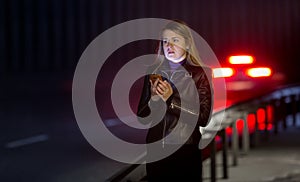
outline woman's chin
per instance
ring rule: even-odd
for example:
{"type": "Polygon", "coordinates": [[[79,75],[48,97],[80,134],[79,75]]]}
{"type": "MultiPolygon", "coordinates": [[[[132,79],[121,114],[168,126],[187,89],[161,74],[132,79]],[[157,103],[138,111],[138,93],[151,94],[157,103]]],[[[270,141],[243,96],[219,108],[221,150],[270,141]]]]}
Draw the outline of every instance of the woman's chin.
{"type": "Polygon", "coordinates": [[[182,61],[182,59],[174,58],[167,58],[168,60],[174,63],[178,63],[182,61]]]}
{"type": "Polygon", "coordinates": [[[170,56],[165,57],[170,61],[175,62],[177,62],[175,61],[179,58],[177,58],[172,55],[170,56]]]}

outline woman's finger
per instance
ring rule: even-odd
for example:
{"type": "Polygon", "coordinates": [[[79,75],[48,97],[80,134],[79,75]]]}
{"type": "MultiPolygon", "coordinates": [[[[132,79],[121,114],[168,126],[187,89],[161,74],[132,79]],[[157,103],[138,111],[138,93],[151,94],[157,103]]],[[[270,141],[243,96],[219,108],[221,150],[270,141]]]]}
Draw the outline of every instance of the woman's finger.
{"type": "Polygon", "coordinates": [[[169,90],[173,90],[171,85],[168,83],[167,82],[167,87],[169,90]]]}
{"type": "Polygon", "coordinates": [[[165,90],[165,89],[160,87],[159,85],[157,88],[156,86],[156,90],[162,95],[164,94],[165,90]]]}
{"type": "Polygon", "coordinates": [[[157,95],[157,88],[158,80],[156,80],[153,84],[153,81],[151,80],[149,80],[151,85],[151,95],[157,95]]]}
{"type": "Polygon", "coordinates": [[[151,85],[152,88],[154,85],[152,81],[153,80],[149,80],[149,81],[151,85]]]}
{"type": "Polygon", "coordinates": [[[163,85],[164,87],[168,87],[167,86],[169,83],[165,80],[166,81],[159,80],[159,84],[163,85]]]}
{"type": "Polygon", "coordinates": [[[161,84],[157,84],[159,85],[156,87],[158,89],[159,88],[163,91],[164,91],[168,88],[167,87],[161,84]]]}
{"type": "Polygon", "coordinates": [[[158,78],[154,83],[154,85],[152,86],[157,87],[159,80],[158,78]]]}

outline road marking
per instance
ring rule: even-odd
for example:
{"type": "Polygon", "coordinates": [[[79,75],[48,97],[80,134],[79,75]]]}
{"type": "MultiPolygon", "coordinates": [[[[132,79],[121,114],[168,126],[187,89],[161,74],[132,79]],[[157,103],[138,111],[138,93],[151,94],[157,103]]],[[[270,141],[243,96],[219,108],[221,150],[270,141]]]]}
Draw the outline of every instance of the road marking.
{"type": "Polygon", "coordinates": [[[23,146],[32,144],[45,141],[49,139],[48,135],[44,134],[42,134],[40,135],[34,136],[22,139],[21,139],[7,143],[5,146],[5,148],[10,148],[8,149],[21,147],[23,146]]]}

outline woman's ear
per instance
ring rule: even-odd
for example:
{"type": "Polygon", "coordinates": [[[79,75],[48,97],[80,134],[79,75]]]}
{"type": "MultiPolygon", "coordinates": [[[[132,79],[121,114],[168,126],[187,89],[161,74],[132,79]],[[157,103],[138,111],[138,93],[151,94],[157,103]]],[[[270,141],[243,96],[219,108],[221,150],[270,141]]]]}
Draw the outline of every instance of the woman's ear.
{"type": "Polygon", "coordinates": [[[188,51],[190,48],[190,44],[191,46],[190,41],[187,41],[186,47],[186,51],[188,51]]]}
{"type": "Polygon", "coordinates": [[[188,52],[190,50],[190,46],[186,46],[186,51],[188,52]]]}

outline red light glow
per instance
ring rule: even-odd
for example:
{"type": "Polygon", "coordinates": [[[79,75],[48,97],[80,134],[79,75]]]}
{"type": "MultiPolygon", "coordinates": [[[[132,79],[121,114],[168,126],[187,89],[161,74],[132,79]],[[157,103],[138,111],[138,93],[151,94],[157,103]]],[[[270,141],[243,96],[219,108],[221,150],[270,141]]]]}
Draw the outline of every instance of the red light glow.
{"type": "MultiPolygon", "coordinates": [[[[274,111],[274,110],[272,106],[268,105],[266,108],[266,110],[262,108],[259,108],[256,112],[256,117],[255,114],[248,114],[247,119],[248,126],[249,132],[250,134],[254,132],[255,131],[255,127],[256,119],[257,117],[258,130],[271,130],[273,127],[273,123],[274,117],[273,119],[274,111]],[[267,129],[266,127],[266,119],[268,119],[267,129]]],[[[238,119],[236,122],[237,132],[238,130],[238,135],[242,135],[243,130],[244,126],[244,122],[242,119],[238,119]]],[[[227,127],[226,130],[226,134],[229,136],[231,136],[233,131],[231,127],[227,127]]]]}
{"type": "Polygon", "coordinates": [[[232,64],[252,64],[254,59],[253,58],[252,56],[242,55],[240,56],[230,56],[229,59],[229,63],[232,64]]]}
{"type": "Polygon", "coordinates": [[[271,130],[273,126],[271,122],[273,120],[269,117],[271,116],[273,111],[272,110],[270,107],[267,107],[267,111],[266,111],[262,108],[258,109],[257,111],[258,127],[259,130],[263,130],[268,129],[266,130],[271,130]],[[267,125],[267,129],[266,126],[266,118],[268,122],[267,125]]]}
{"type": "Polygon", "coordinates": [[[244,124],[244,120],[240,119],[239,118],[236,122],[236,125],[239,136],[240,135],[243,133],[244,124]]]}
{"type": "Polygon", "coordinates": [[[272,70],[270,68],[266,67],[260,67],[258,68],[251,68],[246,71],[246,74],[251,77],[267,77],[271,76],[272,72],[272,70]]]}
{"type": "Polygon", "coordinates": [[[249,131],[249,133],[254,133],[255,131],[256,116],[253,114],[248,114],[247,119],[249,131]]]}
{"type": "Polygon", "coordinates": [[[268,121],[272,123],[274,120],[274,116],[273,118],[274,114],[274,108],[270,105],[268,105],[267,108],[267,113],[268,121]]]}
{"type": "Polygon", "coordinates": [[[230,77],[233,76],[234,72],[235,71],[231,68],[214,68],[213,71],[214,78],[226,77],[230,77]]]}
{"type": "MultiPolygon", "coordinates": [[[[255,116],[254,114],[250,114],[247,116],[247,120],[248,128],[249,133],[253,133],[255,130],[255,116]]],[[[237,130],[239,135],[242,135],[244,128],[244,120],[240,119],[239,118],[236,122],[236,124],[237,130]]]]}

